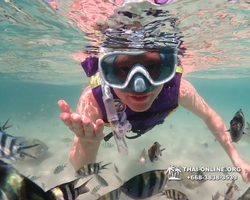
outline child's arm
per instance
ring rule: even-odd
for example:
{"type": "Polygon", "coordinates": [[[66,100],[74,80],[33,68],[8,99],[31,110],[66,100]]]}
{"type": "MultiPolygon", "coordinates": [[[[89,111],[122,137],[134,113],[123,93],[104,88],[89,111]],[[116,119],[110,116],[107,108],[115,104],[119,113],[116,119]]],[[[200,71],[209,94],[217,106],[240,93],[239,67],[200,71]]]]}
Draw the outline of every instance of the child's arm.
{"type": "MultiPolygon", "coordinates": [[[[224,123],[220,116],[211,108],[209,106],[204,100],[197,92],[193,86],[186,80],[182,79],[181,82],[179,98],[179,104],[193,113],[202,119],[203,119],[207,126],[219,142],[228,155],[234,165],[240,165],[239,167],[243,167],[242,165],[247,166],[249,172],[250,170],[250,165],[246,163],[240,158],[232,142],[229,133],[230,132],[224,131],[228,129],[227,128],[224,123]]],[[[247,178],[245,174],[242,174],[244,180],[248,183],[247,178]]]]}
{"type": "Polygon", "coordinates": [[[65,124],[75,133],[75,137],[73,146],[71,151],[69,154],[69,159],[72,164],[76,170],[84,165],[95,162],[97,153],[100,145],[100,143],[104,136],[103,132],[104,126],[102,119],[102,113],[92,93],[92,91],[89,87],[85,89],[80,98],[77,107],[77,113],[72,112],[66,102],[61,100],[58,103],[62,111],[60,117],[65,124]]]}

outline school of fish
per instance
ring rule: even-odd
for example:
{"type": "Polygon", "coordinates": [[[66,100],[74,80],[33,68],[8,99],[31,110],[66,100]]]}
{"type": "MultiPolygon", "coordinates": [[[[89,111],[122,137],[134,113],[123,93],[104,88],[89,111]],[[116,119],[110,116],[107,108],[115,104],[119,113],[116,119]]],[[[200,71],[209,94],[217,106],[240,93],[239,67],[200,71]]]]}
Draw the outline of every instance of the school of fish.
{"type": "MultiPolygon", "coordinates": [[[[102,162],[87,164],[76,170],[75,175],[76,179],[69,182],[58,185],[46,191],[44,189],[44,183],[42,188],[34,182],[41,177],[36,175],[26,177],[18,172],[11,164],[5,162],[1,159],[16,160],[23,159],[26,157],[36,159],[35,155],[28,154],[25,150],[33,148],[40,144],[24,145],[25,137],[17,137],[6,133],[6,130],[12,126],[8,126],[9,118],[0,128],[0,200],[31,200],[35,199],[42,200],[75,200],[78,196],[89,192],[97,198],[97,200],[119,200],[122,193],[133,200],[146,199],[156,195],[163,196],[169,199],[178,200],[187,200],[189,199],[186,194],[178,190],[172,189],[166,189],[169,179],[168,169],[157,169],[144,172],[136,175],[127,180],[120,179],[118,175],[119,171],[118,167],[114,164],[115,173],[114,174],[121,184],[119,187],[101,196],[98,192],[102,187],[106,187],[110,184],[100,174],[101,171],[106,169],[111,163],[102,164],[102,162]],[[91,192],[87,186],[88,182],[94,177],[98,183],[91,192]],[[80,180],[87,178],[89,179],[83,182],[80,186],[75,187],[80,180]]],[[[241,108],[234,116],[230,122],[230,128],[222,131],[229,131],[232,142],[238,143],[241,139],[243,135],[250,135],[244,132],[245,124],[245,117],[241,108]]],[[[146,163],[147,158],[152,162],[158,161],[165,148],[161,148],[161,145],[156,140],[149,148],[147,152],[144,147],[139,157],[139,163],[141,167],[146,163]]],[[[219,200],[221,196],[226,200],[233,200],[234,191],[240,192],[239,188],[233,180],[231,183],[226,183],[227,189],[224,195],[218,191],[214,196],[212,194],[212,200],[219,200]]],[[[184,173],[180,175],[182,184],[189,189],[199,188],[205,181],[193,181],[192,183],[184,177],[190,174],[184,173]]],[[[250,200],[250,187],[237,199],[240,200],[250,200]]],[[[66,164],[55,167],[54,174],[60,174],[67,166],[67,162],[66,164]]],[[[112,148],[115,146],[107,142],[102,145],[105,148],[112,148]]],[[[247,121],[247,126],[246,130],[250,130],[250,125],[247,121]]],[[[201,171],[196,175],[202,175],[201,171]]],[[[206,144],[205,149],[209,146],[206,144]]],[[[225,171],[224,174],[229,173],[225,171]]]]}

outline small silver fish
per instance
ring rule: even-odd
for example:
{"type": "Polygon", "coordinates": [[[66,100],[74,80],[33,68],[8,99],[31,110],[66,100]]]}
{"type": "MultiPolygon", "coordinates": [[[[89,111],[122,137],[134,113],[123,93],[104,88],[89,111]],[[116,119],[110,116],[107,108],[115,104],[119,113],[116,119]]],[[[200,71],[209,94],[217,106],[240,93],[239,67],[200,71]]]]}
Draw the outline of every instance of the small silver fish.
{"type": "Polygon", "coordinates": [[[120,188],[116,188],[118,189],[115,189],[109,192],[104,195],[100,196],[97,200],[119,200],[120,198],[121,192],[120,188]]]}
{"type": "Polygon", "coordinates": [[[212,194],[212,200],[220,200],[220,194],[218,190],[214,197],[212,194]]]}
{"type": "Polygon", "coordinates": [[[168,199],[179,200],[188,200],[188,197],[183,193],[177,190],[173,189],[167,189],[163,191],[162,192],[161,196],[163,196],[163,195],[167,197],[168,199]]]}
{"type": "Polygon", "coordinates": [[[58,174],[63,171],[66,166],[67,168],[67,162],[65,165],[61,165],[57,166],[54,170],[54,174],[58,174]]]}
{"type": "Polygon", "coordinates": [[[20,129],[19,125],[16,125],[16,130],[20,130],[20,129]]]}
{"type": "Polygon", "coordinates": [[[117,174],[118,172],[119,174],[119,170],[115,164],[114,163],[114,168],[117,174]]]}
{"type": "Polygon", "coordinates": [[[42,183],[42,189],[45,190],[45,185],[46,184],[42,183]]]}
{"type": "Polygon", "coordinates": [[[162,151],[166,150],[165,149],[164,147],[164,149],[160,149],[161,145],[157,142],[154,142],[148,150],[148,155],[151,162],[155,162],[154,161],[158,160],[159,156],[162,156],[162,151]]]}
{"type": "Polygon", "coordinates": [[[208,148],[208,143],[203,143],[204,147],[207,148],[208,148]]]}
{"type": "Polygon", "coordinates": [[[91,163],[83,166],[79,169],[76,172],[76,177],[81,177],[81,178],[95,174],[99,173],[99,171],[103,169],[108,169],[105,167],[109,165],[112,163],[108,163],[106,164],[101,166],[102,161],[98,163],[91,163]]]}
{"type": "Polygon", "coordinates": [[[140,166],[143,166],[146,162],[146,158],[147,156],[145,148],[144,148],[141,153],[139,160],[140,166]]]}
{"type": "Polygon", "coordinates": [[[107,181],[101,176],[99,174],[95,174],[96,179],[99,184],[104,187],[107,187],[108,185],[107,181]]]}
{"type": "Polygon", "coordinates": [[[39,179],[41,177],[39,176],[35,176],[35,175],[30,177],[30,179],[29,176],[31,175],[28,175],[27,178],[28,178],[33,181],[35,181],[39,179]]]}

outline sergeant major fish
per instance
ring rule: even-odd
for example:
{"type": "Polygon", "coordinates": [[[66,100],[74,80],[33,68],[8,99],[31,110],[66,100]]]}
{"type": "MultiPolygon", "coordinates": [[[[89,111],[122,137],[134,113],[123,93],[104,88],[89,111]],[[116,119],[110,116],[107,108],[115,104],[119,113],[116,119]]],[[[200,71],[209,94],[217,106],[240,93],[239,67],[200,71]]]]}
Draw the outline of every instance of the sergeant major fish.
{"type": "Polygon", "coordinates": [[[97,198],[101,196],[97,193],[99,191],[102,186],[100,185],[98,185],[94,187],[90,193],[96,197],[97,198]]]}
{"type": "Polygon", "coordinates": [[[81,177],[81,178],[95,174],[99,173],[99,171],[103,169],[108,169],[105,167],[109,165],[112,163],[108,163],[106,164],[101,166],[102,161],[98,163],[91,163],[83,166],[79,169],[76,172],[76,177],[81,177]]]}
{"type": "Polygon", "coordinates": [[[29,179],[22,175],[13,167],[11,165],[0,160],[0,190],[0,199],[7,200],[27,199],[30,200],[51,200],[47,194],[36,184],[29,179]]]}
{"type": "Polygon", "coordinates": [[[109,192],[104,195],[100,196],[97,200],[119,200],[120,198],[121,192],[120,188],[116,188],[118,189],[115,189],[109,192]]]}
{"type": "MultiPolygon", "coordinates": [[[[234,182],[234,190],[238,192],[240,192],[240,190],[238,186],[238,184],[237,186],[234,182]]],[[[228,185],[226,186],[230,187],[231,183],[229,182],[225,184],[228,185]]]]}
{"type": "Polygon", "coordinates": [[[232,142],[238,143],[240,140],[243,134],[245,134],[244,132],[245,122],[245,118],[243,113],[241,109],[234,115],[233,119],[230,122],[230,129],[226,130],[230,132],[230,137],[231,135],[232,142]]]}
{"type": "Polygon", "coordinates": [[[85,182],[81,185],[79,187],[75,188],[75,185],[78,183],[79,179],[76,179],[70,182],[65,183],[58,186],[54,187],[47,191],[46,190],[46,194],[50,197],[51,200],[74,200],[80,195],[89,192],[89,190],[86,186],[87,184],[92,178],[89,179],[89,180],[85,182]]]}
{"type": "Polygon", "coordinates": [[[237,199],[239,200],[249,200],[250,198],[250,187],[249,187],[242,196],[237,199]]]}
{"type": "Polygon", "coordinates": [[[0,158],[6,158],[11,160],[24,159],[25,155],[26,156],[36,159],[37,157],[34,156],[29,154],[24,151],[26,149],[30,149],[30,148],[38,146],[40,144],[27,145],[23,145],[22,142],[26,139],[23,137],[16,137],[8,134],[2,131],[0,131],[0,158]]]}
{"type": "Polygon", "coordinates": [[[0,125],[0,131],[4,131],[9,128],[13,126],[11,125],[7,126],[8,123],[10,119],[10,117],[4,124],[2,127],[0,125]]]}
{"type": "Polygon", "coordinates": [[[54,174],[58,174],[63,171],[66,166],[67,168],[67,162],[65,165],[61,165],[57,166],[54,170],[54,174]]]}
{"type": "Polygon", "coordinates": [[[99,184],[104,187],[107,187],[108,185],[107,181],[101,176],[99,174],[95,174],[96,179],[99,184]]]}
{"type": "Polygon", "coordinates": [[[22,175],[13,167],[11,165],[0,160],[0,199],[7,200],[74,200],[81,194],[88,192],[89,190],[85,185],[92,179],[90,179],[77,188],[74,188],[75,184],[77,183],[79,179],[66,183],[56,186],[47,191],[46,192],[35,183],[29,179],[22,175]]]}
{"type": "Polygon", "coordinates": [[[120,186],[121,191],[130,198],[135,199],[142,199],[149,198],[161,192],[166,184],[168,180],[168,171],[166,170],[151,170],[153,171],[148,171],[144,173],[135,176],[130,179],[120,186]]]}
{"type": "Polygon", "coordinates": [[[164,147],[164,149],[160,149],[161,145],[157,142],[154,142],[148,150],[148,155],[151,162],[155,162],[154,161],[158,160],[159,156],[162,156],[162,151],[166,150],[165,149],[164,147]]]}
{"type": "Polygon", "coordinates": [[[235,186],[234,182],[236,181],[232,181],[228,188],[224,197],[224,200],[231,200],[233,196],[235,190],[235,186]]]}
{"type": "Polygon", "coordinates": [[[188,200],[188,197],[183,193],[177,190],[173,189],[167,189],[163,191],[161,195],[162,196],[164,195],[165,196],[169,199],[178,200],[188,200]]]}

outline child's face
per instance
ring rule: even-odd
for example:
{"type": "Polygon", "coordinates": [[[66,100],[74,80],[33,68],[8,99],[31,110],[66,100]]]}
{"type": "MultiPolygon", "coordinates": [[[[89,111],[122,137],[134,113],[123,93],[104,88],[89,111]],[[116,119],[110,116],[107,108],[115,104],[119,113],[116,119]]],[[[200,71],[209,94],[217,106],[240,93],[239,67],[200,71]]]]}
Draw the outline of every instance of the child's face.
{"type": "Polygon", "coordinates": [[[142,112],[148,110],[151,106],[153,102],[157,97],[161,91],[163,87],[163,85],[159,86],[157,88],[146,93],[132,93],[124,92],[116,88],[114,88],[114,91],[119,98],[131,109],[134,111],[138,112],[142,112]]]}
{"type": "MultiPolygon", "coordinates": [[[[142,93],[129,92],[125,92],[119,89],[115,88],[114,87],[114,91],[119,98],[129,107],[134,111],[141,112],[148,110],[162,89],[164,85],[161,85],[150,91],[142,93]]],[[[139,61],[141,64],[151,71],[152,74],[156,74],[156,76],[160,76],[152,70],[156,69],[160,62],[160,57],[158,53],[156,52],[149,52],[144,54],[136,56],[123,55],[119,55],[116,59],[115,62],[116,70],[120,72],[126,71],[128,70],[124,70],[124,68],[126,69],[131,67],[139,61]],[[120,67],[122,70],[119,71],[120,67]]],[[[126,81],[122,79],[124,74],[124,79],[126,79],[127,75],[127,74],[123,73],[119,73],[115,75],[123,82],[126,81]]]]}

